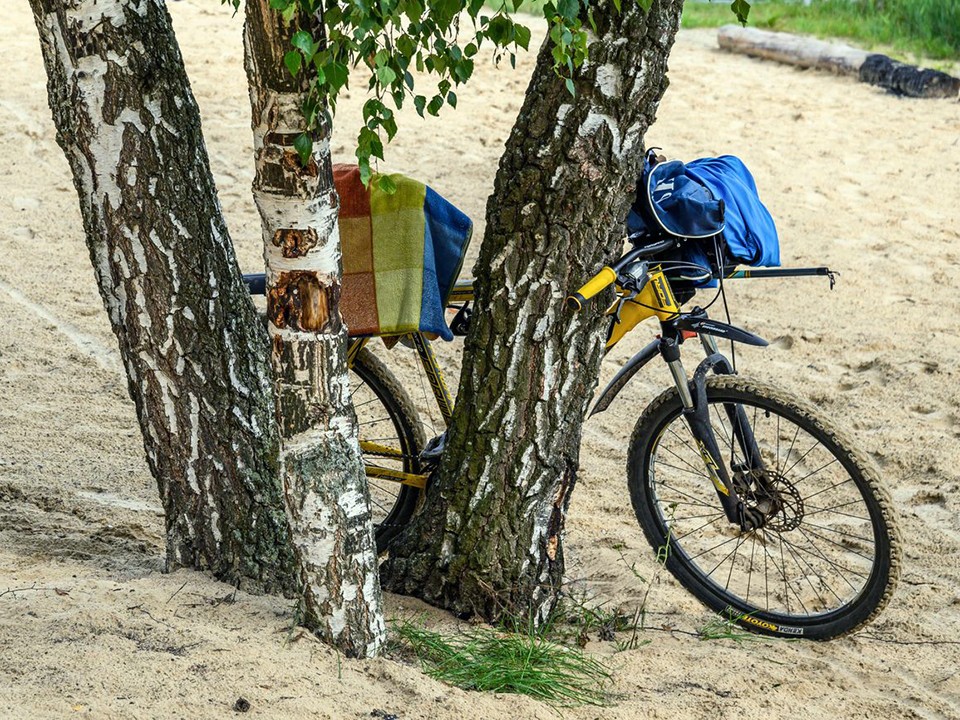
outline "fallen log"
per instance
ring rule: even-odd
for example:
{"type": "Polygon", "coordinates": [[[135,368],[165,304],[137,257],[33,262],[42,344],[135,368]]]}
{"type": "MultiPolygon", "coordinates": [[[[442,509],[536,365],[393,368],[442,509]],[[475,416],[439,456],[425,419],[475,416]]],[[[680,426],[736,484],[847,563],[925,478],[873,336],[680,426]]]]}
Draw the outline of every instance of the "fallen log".
{"type": "Polygon", "coordinates": [[[871,53],[840,43],[832,43],[801,36],[730,25],[718,29],[718,42],[721,49],[801,67],[825,70],[836,74],[853,76],[861,81],[884,88],[899,95],[922,98],[956,98],[960,92],[960,79],[938,71],[920,68],[895,61],[885,55],[871,53]]]}
{"type": "Polygon", "coordinates": [[[956,98],[960,93],[960,79],[932,69],[921,69],[914,66],[895,61],[884,55],[873,54],[866,59],[860,69],[859,80],[885,88],[894,93],[911,97],[934,98],[956,98]]]}
{"type": "Polygon", "coordinates": [[[802,67],[826,70],[841,75],[858,75],[861,66],[868,56],[867,52],[843,44],[826,42],[802,36],[760,30],[755,28],[746,28],[735,25],[725,25],[718,30],[718,42],[721,49],[802,67]]]}

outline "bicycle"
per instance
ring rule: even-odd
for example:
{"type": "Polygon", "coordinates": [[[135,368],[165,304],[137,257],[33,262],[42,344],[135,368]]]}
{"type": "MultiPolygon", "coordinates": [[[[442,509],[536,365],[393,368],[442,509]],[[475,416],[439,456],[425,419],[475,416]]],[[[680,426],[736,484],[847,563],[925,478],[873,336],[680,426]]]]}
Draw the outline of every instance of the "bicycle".
{"type": "MultiPolygon", "coordinates": [[[[661,334],[631,358],[601,392],[589,415],[605,411],[635,374],[659,354],[671,372],[673,384],[650,403],[638,419],[629,444],[627,471],[632,506],[645,536],[680,583],[705,604],[748,630],[774,636],[825,640],[848,634],[870,622],[890,600],[900,572],[900,540],[894,508],[871,462],[812,407],[770,385],[741,377],[719,349],[716,338],[765,347],[766,340],[733,325],[711,319],[704,308],[680,311],[705,280],[812,275],[834,276],[828,268],[761,269],[743,270],[724,266],[717,251],[710,268],[661,258],[678,245],[677,239],[638,234],[629,238],[632,246],[614,265],[605,267],[567,300],[576,310],[613,285],[617,298],[609,308],[608,351],[645,319],[657,317],[661,334]],[[698,337],[706,356],[689,379],[679,355],[682,344],[698,337]]],[[[444,434],[427,443],[416,408],[402,385],[367,346],[370,337],[351,338],[347,357],[360,382],[353,392],[374,513],[378,549],[383,552],[413,516],[442,451],[444,434]]],[[[449,425],[454,405],[428,337],[415,332],[402,339],[415,348],[443,420],[449,425]]],[[[455,284],[447,304],[458,312],[450,326],[456,335],[466,335],[473,292],[472,280],[455,284]]]]}

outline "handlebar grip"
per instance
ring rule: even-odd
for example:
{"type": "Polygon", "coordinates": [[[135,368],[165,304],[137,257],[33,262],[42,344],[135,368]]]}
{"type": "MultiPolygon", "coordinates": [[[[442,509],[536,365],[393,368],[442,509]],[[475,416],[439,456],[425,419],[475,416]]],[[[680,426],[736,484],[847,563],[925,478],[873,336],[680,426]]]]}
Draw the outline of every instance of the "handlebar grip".
{"type": "Polygon", "coordinates": [[[605,266],[592,278],[575,293],[567,297],[567,302],[570,307],[576,310],[582,309],[586,302],[611,285],[616,281],[617,273],[612,268],[605,266]]]}

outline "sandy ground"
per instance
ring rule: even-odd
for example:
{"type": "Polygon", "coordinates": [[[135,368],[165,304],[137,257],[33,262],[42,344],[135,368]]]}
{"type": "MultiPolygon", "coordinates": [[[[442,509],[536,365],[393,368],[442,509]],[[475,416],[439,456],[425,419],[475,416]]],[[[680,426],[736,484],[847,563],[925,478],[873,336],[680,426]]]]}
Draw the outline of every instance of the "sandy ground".
{"type": "MultiPolygon", "coordinates": [[[[646,645],[619,653],[609,641],[588,645],[614,668],[614,706],[564,711],[569,718],[960,718],[960,500],[960,394],[956,361],[960,355],[960,106],[956,102],[901,100],[854,82],[719,53],[711,32],[684,32],[671,59],[671,86],[647,142],[683,159],[735,151],[749,164],[780,227],[785,265],[827,264],[843,273],[835,292],[820,280],[744,282],[730,288],[735,320],[776,341],[771,348],[742,355],[742,367],[815,402],[857,438],[878,463],[901,511],[906,546],[903,578],[891,605],[874,625],[855,636],[827,644],[698,640],[694,635],[710,615],[668,577],[657,577],[653,556],[630,512],[624,482],[625,441],[643,405],[669,380],[660,369],[644,372],[612,410],[586,425],[582,477],[572,503],[567,541],[572,587],[597,603],[635,608],[648,591],[646,645]]],[[[287,600],[240,595],[196,572],[162,573],[160,509],[83,241],[77,202],[65,160],[54,141],[36,35],[25,1],[5,7],[0,34],[7,69],[0,75],[0,423],[0,717],[221,718],[242,695],[258,717],[362,718],[379,709],[404,718],[554,718],[555,711],[530,699],[461,692],[429,679],[415,667],[394,661],[347,662],[310,638],[286,633],[293,611],[287,600]]],[[[244,270],[259,267],[259,228],[250,195],[251,143],[241,60],[240,23],[211,0],[188,0],[171,6],[200,105],[213,167],[244,270]]],[[[515,72],[480,65],[456,112],[426,123],[407,116],[384,169],[401,170],[429,182],[479,222],[503,145],[533,64],[522,56],[515,72]]],[[[361,99],[356,91],[343,103],[335,154],[346,161],[361,99]]],[[[605,361],[602,382],[653,333],[640,329],[605,361]]],[[[420,604],[391,595],[390,613],[424,612],[420,604]]],[[[452,624],[442,613],[431,612],[430,622],[452,624]]]]}

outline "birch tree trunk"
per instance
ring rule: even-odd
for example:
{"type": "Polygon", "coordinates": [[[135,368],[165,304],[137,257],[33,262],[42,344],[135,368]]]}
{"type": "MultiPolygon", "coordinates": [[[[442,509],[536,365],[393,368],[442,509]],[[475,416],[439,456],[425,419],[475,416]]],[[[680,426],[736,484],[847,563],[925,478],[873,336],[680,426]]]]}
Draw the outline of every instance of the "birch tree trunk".
{"type": "Polygon", "coordinates": [[[682,0],[655,0],[648,14],[635,2],[624,2],[622,15],[607,1],[595,6],[597,32],[590,44],[590,60],[575,77],[576,98],[571,97],[553,71],[550,45],[543,45],[522,109],[505,148],[487,210],[487,228],[475,273],[478,288],[450,441],[423,511],[393,545],[381,573],[385,587],[467,615],[476,613],[489,620],[515,616],[541,622],[555,605],[564,574],[562,538],[566,513],[577,475],[582,421],[598,375],[602,346],[601,301],[579,316],[565,308],[564,299],[620,250],[620,239],[643,153],[643,138],[666,88],[667,58],[679,25],[682,0]]]}
{"type": "Polygon", "coordinates": [[[277,437],[273,421],[273,400],[266,359],[267,340],[241,278],[208,165],[197,106],[191,92],[169,18],[162,0],[30,0],[39,33],[48,80],[48,93],[59,142],[71,166],[96,279],[118,343],[143,436],[149,466],[157,481],[166,516],[167,567],[210,569],[216,577],[254,590],[294,592],[296,579],[277,471],[277,437]]]}
{"type": "Polygon", "coordinates": [[[309,81],[308,69],[294,79],[285,68],[282,57],[291,47],[291,36],[301,27],[319,39],[323,32],[322,18],[301,14],[286,26],[267,0],[246,1],[245,49],[252,108],[256,167],[254,197],[262,218],[267,281],[268,314],[281,440],[280,465],[292,537],[302,577],[305,625],[350,656],[369,657],[379,652],[385,633],[368,488],[359,448],[357,423],[349,392],[345,329],[339,311],[341,259],[337,222],[338,210],[329,146],[330,124],[326,123],[315,133],[313,157],[304,168],[292,145],[306,127],[301,111],[309,81]]]}

